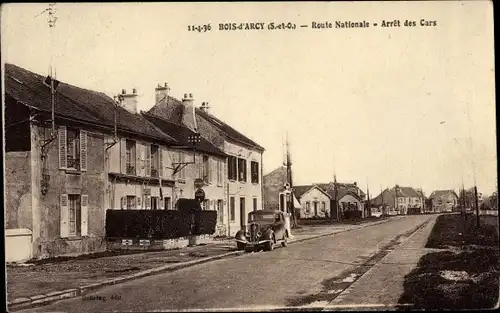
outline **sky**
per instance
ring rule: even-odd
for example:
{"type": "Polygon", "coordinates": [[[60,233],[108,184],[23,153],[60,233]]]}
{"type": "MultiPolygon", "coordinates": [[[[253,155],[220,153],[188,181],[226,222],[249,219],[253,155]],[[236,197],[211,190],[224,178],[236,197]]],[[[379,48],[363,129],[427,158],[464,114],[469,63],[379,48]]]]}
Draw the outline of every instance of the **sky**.
{"type": "Polygon", "coordinates": [[[154,87],[168,81],[173,96],[179,99],[186,93],[192,93],[197,105],[210,102],[211,112],[265,148],[263,169],[266,174],[283,163],[283,141],[287,133],[293,163],[294,185],[333,181],[334,173],[340,182],[356,182],[365,190],[368,185],[372,194],[396,184],[424,189],[427,195],[435,189],[458,189],[463,178],[466,187],[473,186],[475,176],[479,192],[490,194],[497,189],[497,168],[494,82],[493,9],[490,1],[425,2],[269,3],[121,3],[56,4],[57,21],[51,38],[45,14],[38,15],[48,4],[2,4],[2,60],[44,75],[48,74],[52,54],[59,80],[81,87],[104,92],[111,96],[125,89],[138,88],[140,110],[149,110],[154,104],[154,87]],[[243,23],[247,22],[291,22],[298,26],[293,30],[248,30],[219,31],[219,23],[243,23]],[[355,28],[311,29],[312,22],[345,21],[378,23],[379,27],[355,28]],[[188,25],[211,25],[211,32],[188,31],[188,25]],[[400,20],[401,27],[380,27],[382,21],[400,20]],[[436,21],[436,26],[420,27],[420,20],[436,21]],[[415,20],[418,27],[404,27],[404,20],[415,20]]]}

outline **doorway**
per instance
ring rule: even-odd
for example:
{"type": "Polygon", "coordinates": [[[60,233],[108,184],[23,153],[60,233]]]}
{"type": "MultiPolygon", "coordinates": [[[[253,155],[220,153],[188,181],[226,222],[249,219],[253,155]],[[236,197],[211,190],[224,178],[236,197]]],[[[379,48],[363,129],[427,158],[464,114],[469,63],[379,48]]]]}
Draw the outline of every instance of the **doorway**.
{"type": "Polygon", "coordinates": [[[318,216],[318,202],[316,201],[313,202],[314,206],[314,216],[318,216]]]}
{"type": "Polygon", "coordinates": [[[240,225],[242,230],[245,230],[246,226],[245,217],[245,199],[246,198],[242,197],[240,199],[240,225]]]}

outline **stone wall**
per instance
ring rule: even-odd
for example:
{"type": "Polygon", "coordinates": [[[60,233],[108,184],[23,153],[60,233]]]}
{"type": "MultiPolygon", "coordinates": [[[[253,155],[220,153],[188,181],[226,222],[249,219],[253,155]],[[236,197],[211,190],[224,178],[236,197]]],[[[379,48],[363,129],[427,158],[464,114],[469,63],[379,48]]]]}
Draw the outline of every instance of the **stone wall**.
{"type": "Polygon", "coordinates": [[[5,174],[4,178],[5,194],[5,229],[16,229],[21,228],[32,229],[31,192],[31,153],[27,151],[25,152],[6,152],[4,157],[5,161],[5,174]]]}

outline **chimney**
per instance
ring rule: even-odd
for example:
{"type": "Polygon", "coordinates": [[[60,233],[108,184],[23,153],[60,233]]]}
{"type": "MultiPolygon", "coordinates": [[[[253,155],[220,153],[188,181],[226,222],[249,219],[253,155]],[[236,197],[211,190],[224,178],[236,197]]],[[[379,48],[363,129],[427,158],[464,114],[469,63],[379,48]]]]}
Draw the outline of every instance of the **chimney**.
{"type": "Polygon", "coordinates": [[[133,114],[137,114],[138,113],[137,108],[138,98],[137,91],[134,87],[132,94],[128,94],[125,89],[122,89],[122,92],[120,96],[123,100],[121,105],[124,108],[128,111],[133,114]]]}
{"type": "Polygon", "coordinates": [[[209,103],[207,102],[203,102],[200,108],[202,110],[206,113],[208,114],[209,112],[209,103]]]}
{"type": "Polygon", "coordinates": [[[159,83],[158,85],[155,89],[155,105],[162,101],[166,101],[170,89],[167,83],[165,81],[164,86],[161,86],[159,83]]]}
{"type": "Polygon", "coordinates": [[[195,116],[195,111],[194,100],[192,95],[191,93],[189,94],[184,94],[184,96],[182,100],[183,108],[182,121],[182,125],[196,132],[197,128],[195,116]]]}

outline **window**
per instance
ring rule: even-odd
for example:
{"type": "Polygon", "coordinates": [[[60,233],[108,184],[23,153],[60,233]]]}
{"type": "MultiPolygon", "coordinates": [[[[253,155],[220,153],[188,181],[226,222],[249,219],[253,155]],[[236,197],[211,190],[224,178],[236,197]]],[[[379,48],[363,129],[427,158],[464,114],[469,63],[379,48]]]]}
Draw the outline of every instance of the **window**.
{"type": "Polygon", "coordinates": [[[136,197],[134,196],[127,196],[126,199],[126,209],[131,210],[136,208],[136,197]]]}
{"type": "Polygon", "coordinates": [[[202,203],[201,206],[203,211],[204,210],[210,210],[210,204],[208,199],[205,199],[202,203]]]}
{"type": "Polygon", "coordinates": [[[237,158],[233,156],[229,156],[228,159],[228,179],[231,180],[237,180],[237,158]]]}
{"type": "Polygon", "coordinates": [[[157,197],[151,197],[151,210],[158,210],[159,208],[159,198],[157,197]]]}
{"type": "Polygon", "coordinates": [[[131,175],[136,175],[136,142],[132,140],[126,140],[126,174],[131,175]]]}
{"type": "Polygon", "coordinates": [[[170,210],[171,208],[171,198],[169,197],[165,197],[164,200],[164,209],[166,210],[170,210]]]}
{"type": "Polygon", "coordinates": [[[259,163],[254,161],[252,161],[251,164],[251,182],[257,184],[259,183],[259,163]]]}
{"type": "Polygon", "coordinates": [[[88,195],[70,194],[60,194],[60,238],[66,238],[72,236],[88,236],[88,195]]]}
{"type": "Polygon", "coordinates": [[[150,148],[151,153],[150,160],[150,168],[151,166],[150,176],[155,177],[159,177],[160,162],[160,150],[158,145],[151,145],[150,148]]]}
{"type": "Polygon", "coordinates": [[[81,131],[63,126],[60,126],[58,130],[59,159],[59,169],[68,169],[86,171],[87,169],[87,132],[82,130],[81,131]]]}
{"type": "Polygon", "coordinates": [[[210,160],[209,156],[204,155],[203,158],[203,174],[202,179],[203,177],[204,182],[209,183],[211,182],[211,173],[210,160]]]}
{"type": "Polygon", "coordinates": [[[69,235],[72,236],[80,236],[81,230],[81,212],[80,199],[80,195],[68,195],[69,209],[69,235]]]}
{"type": "Polygon", "coordinates": [[[309,214],[310,212],[310,203],[308,200],[305,204],[305,210],[306,214],[309,214]]]}
{"type": "Polygon", "coordinates": [[[217,199],[217,209],[218,223],[220,224],[224,224],[223,207],[223,200],[219,199],[218,201],[217,199]]]}
{"type": "Polygon", "coordinates": [[[67,131],[67,168],[73,169],[77,169],[80,167],[78,166],[79,160],[79,150],[78,131],[73,129],[68,128],[67,131]]]}
{"type": "Polygon", "coordinates": [[[326,203],[325,202],[321,202],[321,210],[322,212],[326,212],[326,203]]]}
{"type": "Polygon", "coordinates": [[[246,182],[247,180],[247,175],[246,160],[244,159],[238,158],[238,178],[240,182],[246,182]]]}
{"type": "Polygon", "coordinates": [[[233,223],[235,220],[235,197],[230,197],[230,219],[233,223]]]}
{"type": "Polygon", "coordinates": [[[217,185],[221,185],[223,181],[223,162],[221,160],[217,160],[217,185]]]}
{"type": "Polygon", "coordinates": [[[253,211],[257,211],[257,207],[258,203],[257,198],[253,198],[253,211]]]}
{"type": "Polygon", "coordinates": [[[285,208],[285,196],[282,192],[279,197],[280,197],[280,204],[279,202],[280,207],[279,207],[281,211],[286,211],[285,208]]]}

